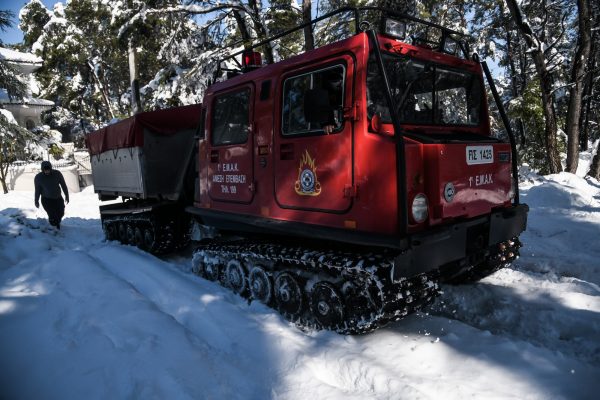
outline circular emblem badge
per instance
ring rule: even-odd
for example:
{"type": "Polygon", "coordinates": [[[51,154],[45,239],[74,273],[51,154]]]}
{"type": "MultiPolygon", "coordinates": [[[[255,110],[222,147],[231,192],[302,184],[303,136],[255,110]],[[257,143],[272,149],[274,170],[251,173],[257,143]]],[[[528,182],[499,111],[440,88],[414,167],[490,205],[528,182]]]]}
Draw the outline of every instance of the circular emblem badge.
{"type": "Polygon", "coordinates": [[[309,169],[304,169],[302,172],[300,177],[301,191],[307,193],[311,193],[315,191],[315,177],[313,171],[309,169]]]}
{"type": "Polygon", "coordinates": [[[444,192],[444,197],[447,202],[452,202],[453,199],[455,195],[455,188],[453,184],[454,183],[449,182],[445,185],[444,192]]]}

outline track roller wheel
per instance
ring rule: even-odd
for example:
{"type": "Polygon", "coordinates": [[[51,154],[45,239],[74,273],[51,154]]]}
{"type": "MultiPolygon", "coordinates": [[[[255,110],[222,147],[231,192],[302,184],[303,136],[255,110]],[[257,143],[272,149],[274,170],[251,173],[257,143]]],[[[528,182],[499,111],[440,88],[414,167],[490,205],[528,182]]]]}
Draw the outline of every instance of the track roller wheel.
{"type": "Polygon", "coordinates": [[[117,227],[118,237],[119,241],[124,244],[127,244],[127,224],[123,222],[119,222],[117,227]]]}
{"type": "Polygon", "coordinates": [[[315,318],[322,326],[330,329],[340,327],[344,320],[344,302],[334,285],[328,282],[318,282],[313,288],[311,295],[311,310],[315,318]]]}
{"type": "Polygon", "coordinates": [[[117,232],[116,227],[114,223],[106,222],[104,225],[105,238],[109,241],[116,240],[117,238],[117,232]]]}
{"type": "Polygon", "coordinates": [[[148,251],[152,251],[154,249],[155,245],[155,236],[154,231],[152,227],[147,227],[143,229],[143,243],[144,248],[148,251]]]}
{"type": "Polygon", "coordinates": [[[193,273],[198,275],[204,277],[204,264],[205,264],[204,260],[204,256],[195,253],[192,259],[192,271],[193,273]]]}
{"type": "Polygon", "coordinates": [[[277,277],[275,281],[274,296],[279,309],[283,314],[289,317],[296,317],[301,313],[303,305],[303,292],[296,277],[291,272],[282,272],[277,277]]]}
{"type": "Polygon", "coordinates": [[[234,292],[238,294],[242,294],[245,290],[247,286],[246,281],[246,276],[244,268],[241,263],[237,260],[230,260],[225,269],[225,280],[227,284],[232,290],[234,292]]]}
{"type": "Polygon", "coordinates": [[[135,244],[135,237],[134,226],[131,224],[126,224],[126,242],[129,244],[135,244]]]}
{"type": "Polygon", "coordinates": [[[250,272],[249,277],[249,286],[252,297],[253,298],[267,305],[270,301],[272,296],[272,285],[271,280],[265,270],[262,267],[254,266],[250,272]]]}
{"type": "Polygon", "coordinates": [[[220,272],[220,268],[219,264],[215,263],[202,263],[200,264],[203,268],[200,275],[204,277],[204,278],[213,282],[218,280],[219,278],[220,272]]]}
{"type": "Polygon", "coordinates": [[[137,225],[134,229],[133,236],[133,242],[137,247],[141,249],[145,249],[145,245],[143,232],[141,228],[137,225]]]}
{"type": "Polygon", "coordinates": [[[341,293],[344,300],[346,315],[346,320],[360,321],[361,319],[368,318],[369,314],[378,308],[372,300],[367,288],[359,288],[354,283],[346,282],[343,286],[341,293]]]}

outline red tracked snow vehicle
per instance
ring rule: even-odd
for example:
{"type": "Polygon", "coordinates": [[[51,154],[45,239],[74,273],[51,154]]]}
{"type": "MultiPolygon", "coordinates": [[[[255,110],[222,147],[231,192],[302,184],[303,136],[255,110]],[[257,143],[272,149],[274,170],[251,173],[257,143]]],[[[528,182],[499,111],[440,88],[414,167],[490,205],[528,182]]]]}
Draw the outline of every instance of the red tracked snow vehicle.
{"type": "MultiPolygon", "coordinates": [[[[275,64],[260,66],[256,53],[245,51],[231,57],[242,56],[241,72],[207,88],[202,105],[140,114],[120,123],[134,128],[145,141],[131,141],[96,147],[117,132],[110,126],[87,137],[91,153],[99,160],[124,151],[140,165],[137,180],[145,183],[129,193],[107,177],[109,185],[95,187],[100,196],[122,196],[127,202],[100,207],[106,236],[156,252],[166,251],[186,243],[187,217],[191,216],[193,238],[201,240],[193,256],[193,270],[209,280],[218,281],[237,293],[273,306],[293,321],[348,333],[366,332],[420,308],[437,294],[437,282],[476,280],[513,261],[518,255],[518,236],[526,227],[527,206],[519,203],[514,138],[485,63],[456,56],[460,49],[468,58],[468,48],[458,32],[389,10],[367,7],[341,9],[311,22],[350,12],[358,29],[354,36],[275,64]],[[508,132],[509,144],[491,135],[482,68],[487,77],[508,132]],[[414,36],[411,44],[401,41],[408,22],[437,32],[435,41],[414,36]],[[363,12],[376,13],[384,11],[386,17],[378,34],[360,19],[363,12]],[[148,169],[148,156],[176,171],[167,179],[148,169]],[[158,138],[171,146],[153,154],[148,148],[158,138]],[[196,148],[192,151],[191,130],[198,122],[196,148]]],[[[94,180],[103,169],[93,164],[94,180]]],[[[303,28],[304,24],[270,40],[303,28]]]]}

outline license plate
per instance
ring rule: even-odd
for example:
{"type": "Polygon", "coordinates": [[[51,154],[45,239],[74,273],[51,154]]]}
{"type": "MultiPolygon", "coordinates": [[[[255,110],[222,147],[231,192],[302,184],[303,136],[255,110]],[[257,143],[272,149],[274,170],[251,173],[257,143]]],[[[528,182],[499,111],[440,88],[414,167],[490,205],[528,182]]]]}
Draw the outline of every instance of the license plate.
{"type": "Polygon", "coordinates": [[[466,161],[468,165],[487,164],[494,162],[493,155],[493,146],[466,146],[466,161]]]}

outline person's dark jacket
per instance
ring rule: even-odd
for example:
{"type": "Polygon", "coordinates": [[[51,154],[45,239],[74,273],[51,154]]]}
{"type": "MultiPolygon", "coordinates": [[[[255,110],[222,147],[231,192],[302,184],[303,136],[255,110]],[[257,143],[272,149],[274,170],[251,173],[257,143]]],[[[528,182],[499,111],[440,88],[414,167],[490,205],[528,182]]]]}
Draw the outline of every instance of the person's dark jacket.
{"type": "Polygon", "coordinates": [[[65,200],[69,203],[69,194],[62,172],[52,169],[48,175],[43,172],[38,173],[34,178],[35,190],[35,203],[38,204],[40,196],[45,197],[43,198],[57,199],[61,198],[61,193],[60,189],[61,187],[65,195],[65,200]]]}

